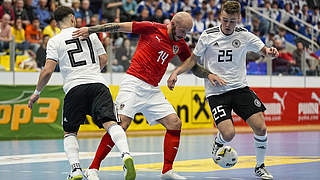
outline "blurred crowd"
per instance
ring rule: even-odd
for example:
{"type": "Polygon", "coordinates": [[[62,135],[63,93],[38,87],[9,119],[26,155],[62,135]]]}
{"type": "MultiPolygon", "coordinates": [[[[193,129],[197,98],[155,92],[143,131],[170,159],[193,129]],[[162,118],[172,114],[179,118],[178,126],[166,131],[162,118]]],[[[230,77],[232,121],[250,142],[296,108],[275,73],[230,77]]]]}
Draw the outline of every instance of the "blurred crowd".
{"type": "MultiPolygon", "coordinates": [[[[54,10],[59,6],[66,6],[70,7],[74,10],[76,19],[76,27],[92,26],[110,22],[145,21],[152,21],[167,24],[176,12],[183,11],[191,13],[194,19],[194,26],[185,39],[192,51],[201,33],[208,28],[219,25],[219,15],[221,4],[226,0],[4,0],[0,1],[0,54],[5,55],[9,53],[9,43],[14,38],[16,45],[16,54],[30,57],[34,63],[30,67],[39,71],[44,66],[46,54],[46,45],[49,39],[60,32],[56,22],[53,17],[54,10]]],[[[320,21],[319,5],[308,4],[306,0],[240,0],[242,8],[241,15],[241,21],[239,25],[244,27],[258,36],[265,42],[267,46],[275,46],[280,52],[280,57],[276,60],[272,60],[273,74],[279,74],[302,75],[305,69],[308,75],[320,75],[319,68],[319,57],[320,53],[318,48],[313,46],[307,41],[289,32],[286,28],[280,27],[261,16],[251,14],[250,19],[247,19],[245,7],[249,6],[258,9],[262,14],[283,24],[287,27],[307,38],[316,42],[320,45],[320,21]],[[297,18],[291,18],[288,14],[295,16],[297,18]],[[307,59],[305,63],[302,59],[307,59]]],[[[110,69],[114,72],[123,72],[127,70],[134,52],[138,38],[136,34],[120,33],[111,34],[105,33],[98,33],[99,38],[103,43],[105,47],[112,51],[111,65],[110,69]]],[[[266,74],[265,62],[264,58],[256,54],[247,54],[248,64],[248,74],[266,74]]],[[[179,65],[179,61],[175,58],[170,65],[169,69],[179,65]]],[[[57,66],[56,71],[60,71],[57,66]]]]}

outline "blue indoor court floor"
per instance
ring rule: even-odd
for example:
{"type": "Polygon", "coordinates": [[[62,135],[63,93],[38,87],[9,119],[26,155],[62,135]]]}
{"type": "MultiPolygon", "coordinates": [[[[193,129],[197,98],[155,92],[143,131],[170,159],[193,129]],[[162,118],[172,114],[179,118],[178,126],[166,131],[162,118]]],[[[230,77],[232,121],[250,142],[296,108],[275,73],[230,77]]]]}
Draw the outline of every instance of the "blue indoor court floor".
{"type": "MultiPolygon", "coordinates": [[[[0,180],[65,180],[69,172],[69,164],[65,156],[63,148],[63,139],[56,140],[35,140],[13,141],[0,141],[0,180]]],[[[253,168],[255,164],[255,152],[253,146],[253,139],[252,134],[237,134],[231,144],[237,151],[239,155],[239,161],[232,169],[223,169],[214,164],[211,158],[211,144],[213,139],[213,135],[186,135],[181,137],[180,148],[173,168],[180,174],[192,180],[250,180],[257,179],[253,173],[253,168]]],[[[268,133],[269,146],[265,163],[268,169],[273,175],[275,180],[320,180],[320,131],[312,132],[300,132],[268,133]]],[[[137,172],[137,180],[153,180],[160,179],[160,174],[163,156],[162,150],[163,136],[151,136],[147,137],[128,137],[130,150],[134,156],[137,172]]],[[[115,148],[103,162],[99,174],[101,180],[123,180],[122,163],[118,152],[115,148]]],[[[81,154],[80,155],[82,168],[87,168],[93,159],[94,153],[101,139],[80,139],[79,142],[81,154]]]]}

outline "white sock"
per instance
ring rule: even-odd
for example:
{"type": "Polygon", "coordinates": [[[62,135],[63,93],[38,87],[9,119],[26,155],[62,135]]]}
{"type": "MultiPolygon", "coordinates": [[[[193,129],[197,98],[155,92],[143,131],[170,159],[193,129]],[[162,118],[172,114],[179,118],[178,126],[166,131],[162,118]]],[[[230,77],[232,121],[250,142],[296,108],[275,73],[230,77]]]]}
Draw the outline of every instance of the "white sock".
{"type": "Polygon", "coordinates": [[[256,164],[258,168],[261,164],[265,163],[264,162],[265,156],[266,155],[267,145],[267,133],[263,136],[259,136],[255,134],[254,135],[254,142],[256,153],[256,164]]]}
{"type": "Polygon", "coordinates": [[[76,135],[74,134],[66,134],[64,137],[64,149],[67,157],[72,168],[72,170],[76,168],[80,168],[79,153],[79,146],[76,135]]]}
{"type": "Polygon", "coordinates": [[[109,127],[108,132],[119,151],[120,151],[121,155],[125,153],[129,153],[128,143],[127,142],[127,138],[125,133],[123,129],[120,125],[114,124],[109,127]]]}
{"type": "Polygon", "coordinates": [[[215,141],[216,142],[220,144],[225,144],[228,142],[224,140],[220,132],[221,131],[218,131],[215,141]]]}

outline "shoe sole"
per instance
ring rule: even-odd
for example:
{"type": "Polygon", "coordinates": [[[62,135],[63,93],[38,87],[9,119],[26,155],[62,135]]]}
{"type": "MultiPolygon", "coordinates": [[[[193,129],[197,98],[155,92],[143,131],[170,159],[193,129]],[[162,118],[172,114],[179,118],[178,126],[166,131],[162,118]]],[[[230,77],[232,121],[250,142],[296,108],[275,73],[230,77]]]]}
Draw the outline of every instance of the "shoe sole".
{"type": "Polygon", "coordinates": [[[126,180],[135,180],[136,176],[136,173],[134,165],[133,158],[131,157],[129,157],[124,160],[124,164],[126,168],[127,174],[126,172],[125,179],[126,180]]]}
{"type": "Polygon", "coordinates": [[[255,172],[254,174],[255,176],[262,179],[263,180],[273,180],[273,176],[272,178],[270,177],[264,177],[258,176],[255,172]]]}
{"type": "Polygon", "coordinates": [[[75,176],[70,179],[71,180],[82,180],[83,178],[83,176],[81,175],[77,175],[79,176],[75,176]]]}

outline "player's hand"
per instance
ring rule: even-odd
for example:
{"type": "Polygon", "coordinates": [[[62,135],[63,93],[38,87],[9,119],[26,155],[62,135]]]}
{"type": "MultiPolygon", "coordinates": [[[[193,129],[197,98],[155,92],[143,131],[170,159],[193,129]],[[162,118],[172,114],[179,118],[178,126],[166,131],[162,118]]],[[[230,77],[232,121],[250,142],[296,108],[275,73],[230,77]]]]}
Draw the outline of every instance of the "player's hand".
{"type": "Polygon", "coordinates": [[[277,49],[273,47],[269,48],[266,49],[266,54],[274,58],[278,57],[279,55],[279,53],[277,49]]]}
{"type": "Polygon", "coordinates": [[[72,37],[74,38],[78,38],[83,39],[88,37],[89,35],[88,27],[83,27],[79,29],[78,29],[72,33],[72,37]]]}
{"type": "Polygon", "coordinates": [[[33,94],[30,98],[28,102],[28,106],[31,110],[33,105],[39,98],[40,96],[41,95],[33,94]]]}
{"type": "Polygon", "coordinates": [[[215,74],[209,74],[208,77],[209,81],[211,82],[213,86],[216,86],[216,82],[217,83],[221,86],[226,85],[226,82],[217,75],[215,74]]]}
{"type": "Polygon", "coordinates": [[[170,90],[173,90],[176,82],[177,82],[177,75],[174,71],[170,76],[167,81],[167,85],[170,90]]]}

